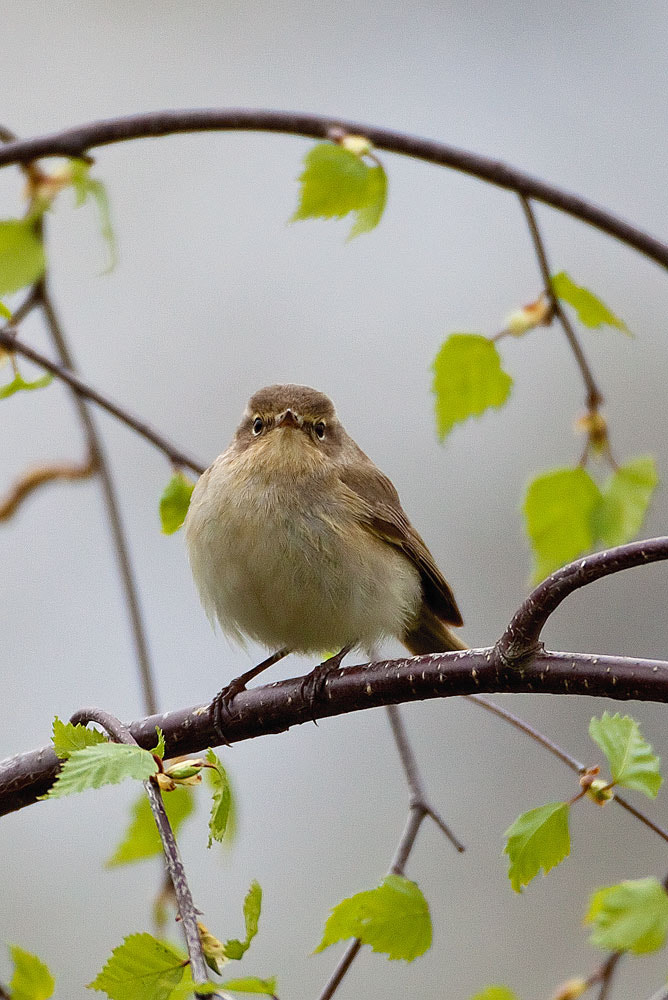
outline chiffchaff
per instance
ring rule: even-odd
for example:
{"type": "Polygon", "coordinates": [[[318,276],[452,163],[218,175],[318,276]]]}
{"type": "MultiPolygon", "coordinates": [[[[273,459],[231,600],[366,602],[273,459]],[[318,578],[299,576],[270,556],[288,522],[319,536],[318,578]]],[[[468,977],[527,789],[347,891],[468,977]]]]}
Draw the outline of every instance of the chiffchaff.
{"type": "MultiPolygon", "coordinates": [[[[466,648],[448,628],[463,623],[453,595],[427,547],[405,515],[394,486],[345,432],[328,397],[310,387],[289,384],[269,386],[252,395],[230,447],[203,473],[194,489],[185,525],[190,562],[204,608],[212,622],[217,619],[225,633],[241,641],[245,635],[278,652],[261,666],[268,665],[288,652],[317,653],[360,646],[370,654],[381,639],[395,636],[414,654],[466,648]]],[[[260,672],[257,667],[243,677],[243,681],[260,672]]]]}

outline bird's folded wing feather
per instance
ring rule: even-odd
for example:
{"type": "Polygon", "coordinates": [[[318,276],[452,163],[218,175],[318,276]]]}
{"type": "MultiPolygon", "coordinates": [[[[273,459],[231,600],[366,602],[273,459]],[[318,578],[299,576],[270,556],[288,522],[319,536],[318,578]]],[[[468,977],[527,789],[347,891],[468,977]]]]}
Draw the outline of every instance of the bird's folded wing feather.
{"type": "Polygon", "coordinates": [[[340,479],[365,505],[364,526],[377,536],[401,550],[411,561],[420,573],[425,601],[436,616],[448,625],[459,626],[464,623],[451,589],[439,570],[429,550],[404,513],[397,492],[388,477],[384,475],[360,449],[359,456],[365,460],[341,467],[340,479]]]}

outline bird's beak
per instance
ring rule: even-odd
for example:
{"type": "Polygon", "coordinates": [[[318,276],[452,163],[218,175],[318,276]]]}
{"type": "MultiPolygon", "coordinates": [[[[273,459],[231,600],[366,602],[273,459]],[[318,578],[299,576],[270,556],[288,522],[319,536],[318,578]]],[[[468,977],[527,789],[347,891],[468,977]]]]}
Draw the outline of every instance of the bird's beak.
{"type": "Polygon", "coordinates": [[[300,428],[303,423],[303,418],[290,409],[289,408],[279,415],[276,421],[276,427],[286,426],[284,427],[300,428]]]}

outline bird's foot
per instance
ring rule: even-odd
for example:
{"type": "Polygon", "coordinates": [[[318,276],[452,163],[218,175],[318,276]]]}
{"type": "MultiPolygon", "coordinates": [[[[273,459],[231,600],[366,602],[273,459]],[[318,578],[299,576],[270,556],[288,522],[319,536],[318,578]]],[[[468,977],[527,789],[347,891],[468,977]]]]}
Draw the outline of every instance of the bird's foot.
{"type": "Polygon", "coordinates": [[[308,705],[313,723],[317,725],[315,714],[316,704],[320,701],[324,694],[328,677],[339,668],[344,658],[353,646],[349,645],[319,664],[306,676],[302,682],[300,690],[301,695],[308,705]]]}
{"type": "Polygon", "coordinates": [[[213,728],[220,741],[226,745],[231,746],[230,742],[227,738],[226,733],[231,716],[230,708],[236,696],[246,689],[248,682],[265,670],[289,654],[289,649],[282,648],[268,657],[260,663],[231,681],[228,685],[221,689],[211,702],[209,707],[213,728]]]}

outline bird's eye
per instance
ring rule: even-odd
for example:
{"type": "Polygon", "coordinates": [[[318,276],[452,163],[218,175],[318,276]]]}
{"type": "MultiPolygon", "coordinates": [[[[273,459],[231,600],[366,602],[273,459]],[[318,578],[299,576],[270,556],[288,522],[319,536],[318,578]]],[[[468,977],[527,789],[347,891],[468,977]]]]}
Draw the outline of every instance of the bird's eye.
{"type": "Polygon", "coordinates": [[[254,436],[260,435],[264,427],[264,422],[261,417],[256,417],[253,422],[252,427],[252,432],[254,436]]]}
{"type": "Polygon", "coordinates": [[[326,426],[324,421],[319,421],[314,425],[314,429],[315,433],[319,440],[323,440],[325,436],[326,426]]]}

